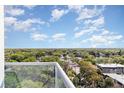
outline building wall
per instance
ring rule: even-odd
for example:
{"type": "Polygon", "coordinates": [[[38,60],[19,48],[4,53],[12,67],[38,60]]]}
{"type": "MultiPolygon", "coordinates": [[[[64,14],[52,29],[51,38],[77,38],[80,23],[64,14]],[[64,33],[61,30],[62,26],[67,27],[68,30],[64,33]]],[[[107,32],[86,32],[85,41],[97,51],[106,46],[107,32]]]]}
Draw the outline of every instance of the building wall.
{"type": "Polygon", "coordinates": [[[112,67],[114,68],[110,67],[104,67],[101,69],[103,73],[111,73],[124,74],[124,68],[122,67],[112,67]]]}
{"type": "Polygon", "coordinates": [[[123,73],[123,68],[121,67],[119,68],[118,66],[117,71],[118,75],[119,74],[123,73]]]}

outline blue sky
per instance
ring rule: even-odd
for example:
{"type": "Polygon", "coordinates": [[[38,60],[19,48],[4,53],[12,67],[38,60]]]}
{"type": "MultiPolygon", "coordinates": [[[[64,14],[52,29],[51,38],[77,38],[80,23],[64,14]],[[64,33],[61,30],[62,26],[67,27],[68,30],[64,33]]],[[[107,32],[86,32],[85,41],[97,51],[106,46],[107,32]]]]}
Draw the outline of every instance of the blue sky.
{"type": "Polygon", "coordinates": [[[4,19],[5,27],[5,48],[123,48],[124,44],[124,6],[71,6],[73,5],[66,6],[56,6],[52,5],[52,6],[43,5],[39,6],[5,6],[5,15],[4,19]]]}

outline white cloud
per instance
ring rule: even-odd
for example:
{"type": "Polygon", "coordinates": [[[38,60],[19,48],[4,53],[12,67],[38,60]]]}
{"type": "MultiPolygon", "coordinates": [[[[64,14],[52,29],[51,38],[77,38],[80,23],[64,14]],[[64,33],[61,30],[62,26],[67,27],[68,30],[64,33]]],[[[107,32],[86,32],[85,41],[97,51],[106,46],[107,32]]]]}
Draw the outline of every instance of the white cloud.
{"type": "Polygon", "coordinates": [[[88,41],[88,39],[84,40],[83,40],[79,43],[87,43],[88,41]]]}
{"type": "Polygon", "coordinates": [[[79,13],[78,14],[78,18],[77,16],[76,21],[83,21],[85,19],[90,19],[94,17],[96,17],[100,15],[101,15],[104,10],[105,6],[104,7],[102,6],[101,8],[97,8],[97,6],[93,6],[95,7],[91,9],[83,7],[79,13]]]}
{"type": "Polygon", "coordinates": [[[10,6],[7,6],[5,9],[5,13],[6,13],[12,16],[16,16],[23,15],[25,13],[24,9],[14,7],[10,6]]]}
{"type": "Polygon", "coordinates": [[[103,26],[104,24],[104,17],[102,16],[97,19],[90,22],[94,25],[92,26],[98,27],[99,26],[103,26]]]}
{"type": "Polygon", "coordinates": [[[14,30],[19,31],[25,31],[23,32],[27,31],[32,28],[32,25],[35,24],[42,25],[46,23],[40,19],[32,18],[33,19],[19,20],[15,19],[17,18],[11,17],[5,17],[5,24],[6,26],[10,26],[14,28],[14,30]]]}
{"type": "Polygon", "coordinates": [[[84,20],[84,25],[88,25],[92,23],[92,20],[90,19],[86,19],[88,20],[84,20]]]}
{"type": "Polygon", "coordinates": [[[75,33],[75,38],[78,38],[84,35],[84,34],[91,33],[98,31],[96,27],[89,27],[89,28],[81,30],[81,31],[75,33]]]}
{"type": "Polygon", "coordinates": [[[108,30],[104,30],[103,28],[103,33],[102,31],[101,35],[105,35],[109,34],[109,31],[108,30]]]}
{"type": "Polygon", "coordinates": [[[23,22],[26,23],[30,23],[28,24],[33,23],[41,24],[41,25],[46,23],[40,19],[34,18],[30,18],[32,19],[28,19],[23,22]]]}
{"type": "Polygon", "coordinates": [[[90,39],[90,41],[97,43],[106,43],[107,42],[107,38],[104,37],[106,36],[100,36],[102,35],[96,36],[98,35],[93,35],[90,39]]]}
{"type": "Polygon", "coordinates": [[[27,20],[25,21],[17,21],[14,25],[14,29],[17,31],[24,31],[24,32],[28,30],[32,25],[32,23],[27,20]]]}
{"type": "Polygon", "coordinates": [[[25,5],[23,6],[29,9],[31,9],[37,6],[35,5],[25,5]]]}
{"type": "Polygon", "coordinates": [[[93,9],[84,8],[83,10],[82,8],[82,10],[79,14],[78,18],[75,20],[78,21],[86,19],[91,18],[97,15],[96,11],[93,9]]]}
{"type": "Polygon", "coordinates": [[[119,40],[124,36],[120,35],[111,35],[107,37],[108,36],[106,36],[108,40],[112,40],[111,41],[115,40],[119,40]]]}
{"type": "Polygon", "coordinates": [[[36,41],[43,41],[47,39],[48,37],[48,36],[44,34],[35,33],[34,32],[31,36],[32,39],[36,41]]]}
{"type": "Polygon", "coordinates": [[[78,22],[83,22],[83,27],[81,31],[75,33],[75,37],[78,38],[84,35],[85,34],[90,34],[95,32],[99,32],[103,31],[105,22],[104,18],[102,14],[102,13],[104,10],[105,6],[103,6],[99,8],[97,6],[93,6],[93,8],[89,8],[85,7],[81,8],[80,12],[78,14],[78,18],[75,20],[78,22]]]}
{"type": "MultiPolygon", "coordinates": [[[[104,18],[105,17],[101,16],[100,17],[94,20],[89,20],[89,19],[84,21],[84,25],[83,30],[80,31],[75,33],[75,37],[78,38],[82,36],[84,36],[82,35],[89,33],[87,34],[93,33],[98,31],[100,31],[98,32],[103,31],[104,23],[104,18]]],[[[104,31],[103,35],[105,33],[104,31]]]]}
{"type": "Polygon", "coordinates": [[[65,9],[61,10],[63,9],[54,9],[51,14],[52,18],[51,17],[51,21],[53,21],[53,22],[58,20],[64,15],[72,11],[73,12],[77,13],[78,17],[76,19],[77,22],[82,21],[84,21],[84,19],[88,19],[101,15],[102,11],[103,12],[105,8],[105,6],[103,6],[99,7],[95,6],[92,8],[88,8],[83,5],[70,5],[69,4],[68,9],[63,10],[65,9]]]}
{"type": "Polygon", "coordinates": [[[101,16],[96,19],[91,19],[93,20],[89,19],[85,20],[84,23],[85,26],[90,27],[88,26],[93,26],[99,28],[104,27],[104,25],[105,21],[103,16],[101,16]]]}
{"type": "Polygon", "coordinates": [[[79,30],[79,27],[75,27],[74,30],[75,31],[79,30]]]}
{"type": "Polygon", "coordinates": [[[52,12],[51,17],[52,15],[51,21],[54,21],[52,22],[59,20],[62,16],[68,12],[69,11],[64,10],[54,9],[52,12]]]}
{"type": "MultiPolygon", "coordinates": [[[[104,5],[102,5],[101,8],[98,8],[99,10],[98,9],[99,13],[101,13],[105,10],[106,6],[104,5]]],[[[97,4],[96,7],[97,9],[97,4]]]]}
{"type": "Polygon", "coordinates": [[[95,44],[90,46],[92,47],[90,48],[96,48],[98,46],[95,44]]]}
{"type": "Polygon", "coordinates": [[[5,17],[4,20],[5,25],[8,26],[12,25],[16,23],[17,19],[13,17],[5,17]]]}
{"type": "Polygon", "coordinates": [[[87,33],[91,31],[89,30],[81,30],[80,32],[76,32],[75,35],[76,38],[78,38],[87,33]]]}
{"type": "Polygon", "coordinates": [[[84,5],[69,5],[68,8],[69,10],[73,10],[78,13],[82,10],[83,7],[84,9],[84,5]]]}
{"type": "Polygon", "coordinates": [[[83,39],[80,43],[82,44],[83,43],[91,44],[91,47],[95,48],[96,47],[101,46],[99,45],[106,46],[112,46],[110,45],[114,44],[119,41],[122,41],[123,37],[122,35],[116,34],[113,32],[107,31],[109,30],[102,29],[102,32],[100,34],[92,35],[90,35],[92,36],[88,38],[84,40],[83,39]]]}
{"type": "Polygon", "coordinates": [[[115,34],[108,32],[110,31],[104,30],[106,31],[102,31],[104,32],[99,35],[91,35],[93,36],[89,39],[93,44],[98,45],[109,45],[113,43],[114,43],[119,40],[119,41],[124,37],[121,35],[115,34]]]}
{"type": "Polygon", "coordinates": [[[58,33],[52,36],[53,40],[57,41],[61,41],[65,40],[65,38],[66,34],[64,33],[58,33]]]}

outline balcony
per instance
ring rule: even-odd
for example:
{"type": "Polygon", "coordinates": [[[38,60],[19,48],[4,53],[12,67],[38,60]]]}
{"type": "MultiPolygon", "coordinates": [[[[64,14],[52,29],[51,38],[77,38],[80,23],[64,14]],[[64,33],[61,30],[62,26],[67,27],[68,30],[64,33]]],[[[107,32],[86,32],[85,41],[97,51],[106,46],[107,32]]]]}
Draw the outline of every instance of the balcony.
{"type": "Polygon", "coordinates": [[[3,88],[3,80],[1,80],[0,83],[0,88],[3,88]]]}
{"type": "Polygon", "coordinates": [[[4,87],[7,88],[75,88],[75,87],[66,74],[61,67],[57,62],[28,62],[12,63],[9,62],[5,63],[5,78],[4,87]]]}

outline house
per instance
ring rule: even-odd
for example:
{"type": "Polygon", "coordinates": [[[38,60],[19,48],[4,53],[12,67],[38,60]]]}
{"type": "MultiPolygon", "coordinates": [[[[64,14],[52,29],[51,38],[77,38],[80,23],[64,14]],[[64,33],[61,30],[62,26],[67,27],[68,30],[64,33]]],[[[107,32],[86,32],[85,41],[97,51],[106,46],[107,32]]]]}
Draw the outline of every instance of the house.
{"type": "Polygon", "coordinates": [[[112,78],[116,83],[116,87],[118,87],[121,88],[119,87],[124,88],[124,74],[120,74],[110,73],[104,73],[104,75],[106,75],[112,78]]]}
{"type": "Polygon", "coordinates": [[[80,66],[76,63],[70,63],[68,64],[70,68],[72,68],[75,73],[78,74],[80,73],[80,66]]]}
{"type": "Polygon", "coordinates": [[[68,54],[66,57],[67,59],[71,59],[71,58],[68,54]]]}
{"type": "Polygon", "coordinates": [[[122,87],[124,87],[124,65],[118,64],[97,64],[97,68],[98,66],[99,70],[100,68],[104,76],[105,75],[110,77],[116,82],[118,83],[116,84],[122,87]]]}
{"type": "Polygon", "coordinates": [[[82,57],[76,57],[80,62],[82,59],[82,57]]]}
{"type": "Polygon", "coordinates": [[[105,57],[106,55],[102,53],[99,53],[99,57],[105,57]]]}
{"type": "Polygon", "coordinates": [[[97,64],[97,67],[101,69],[103,73],[113,73],[120,74],[124,74],[124,65],[118,64],[97,64]]]}
{"type": "Polygon", "coordinates": [[[65,58],[62,54],[60,57],[61,62],[62,61],[66,60],[65,59],[65,58]]]}

